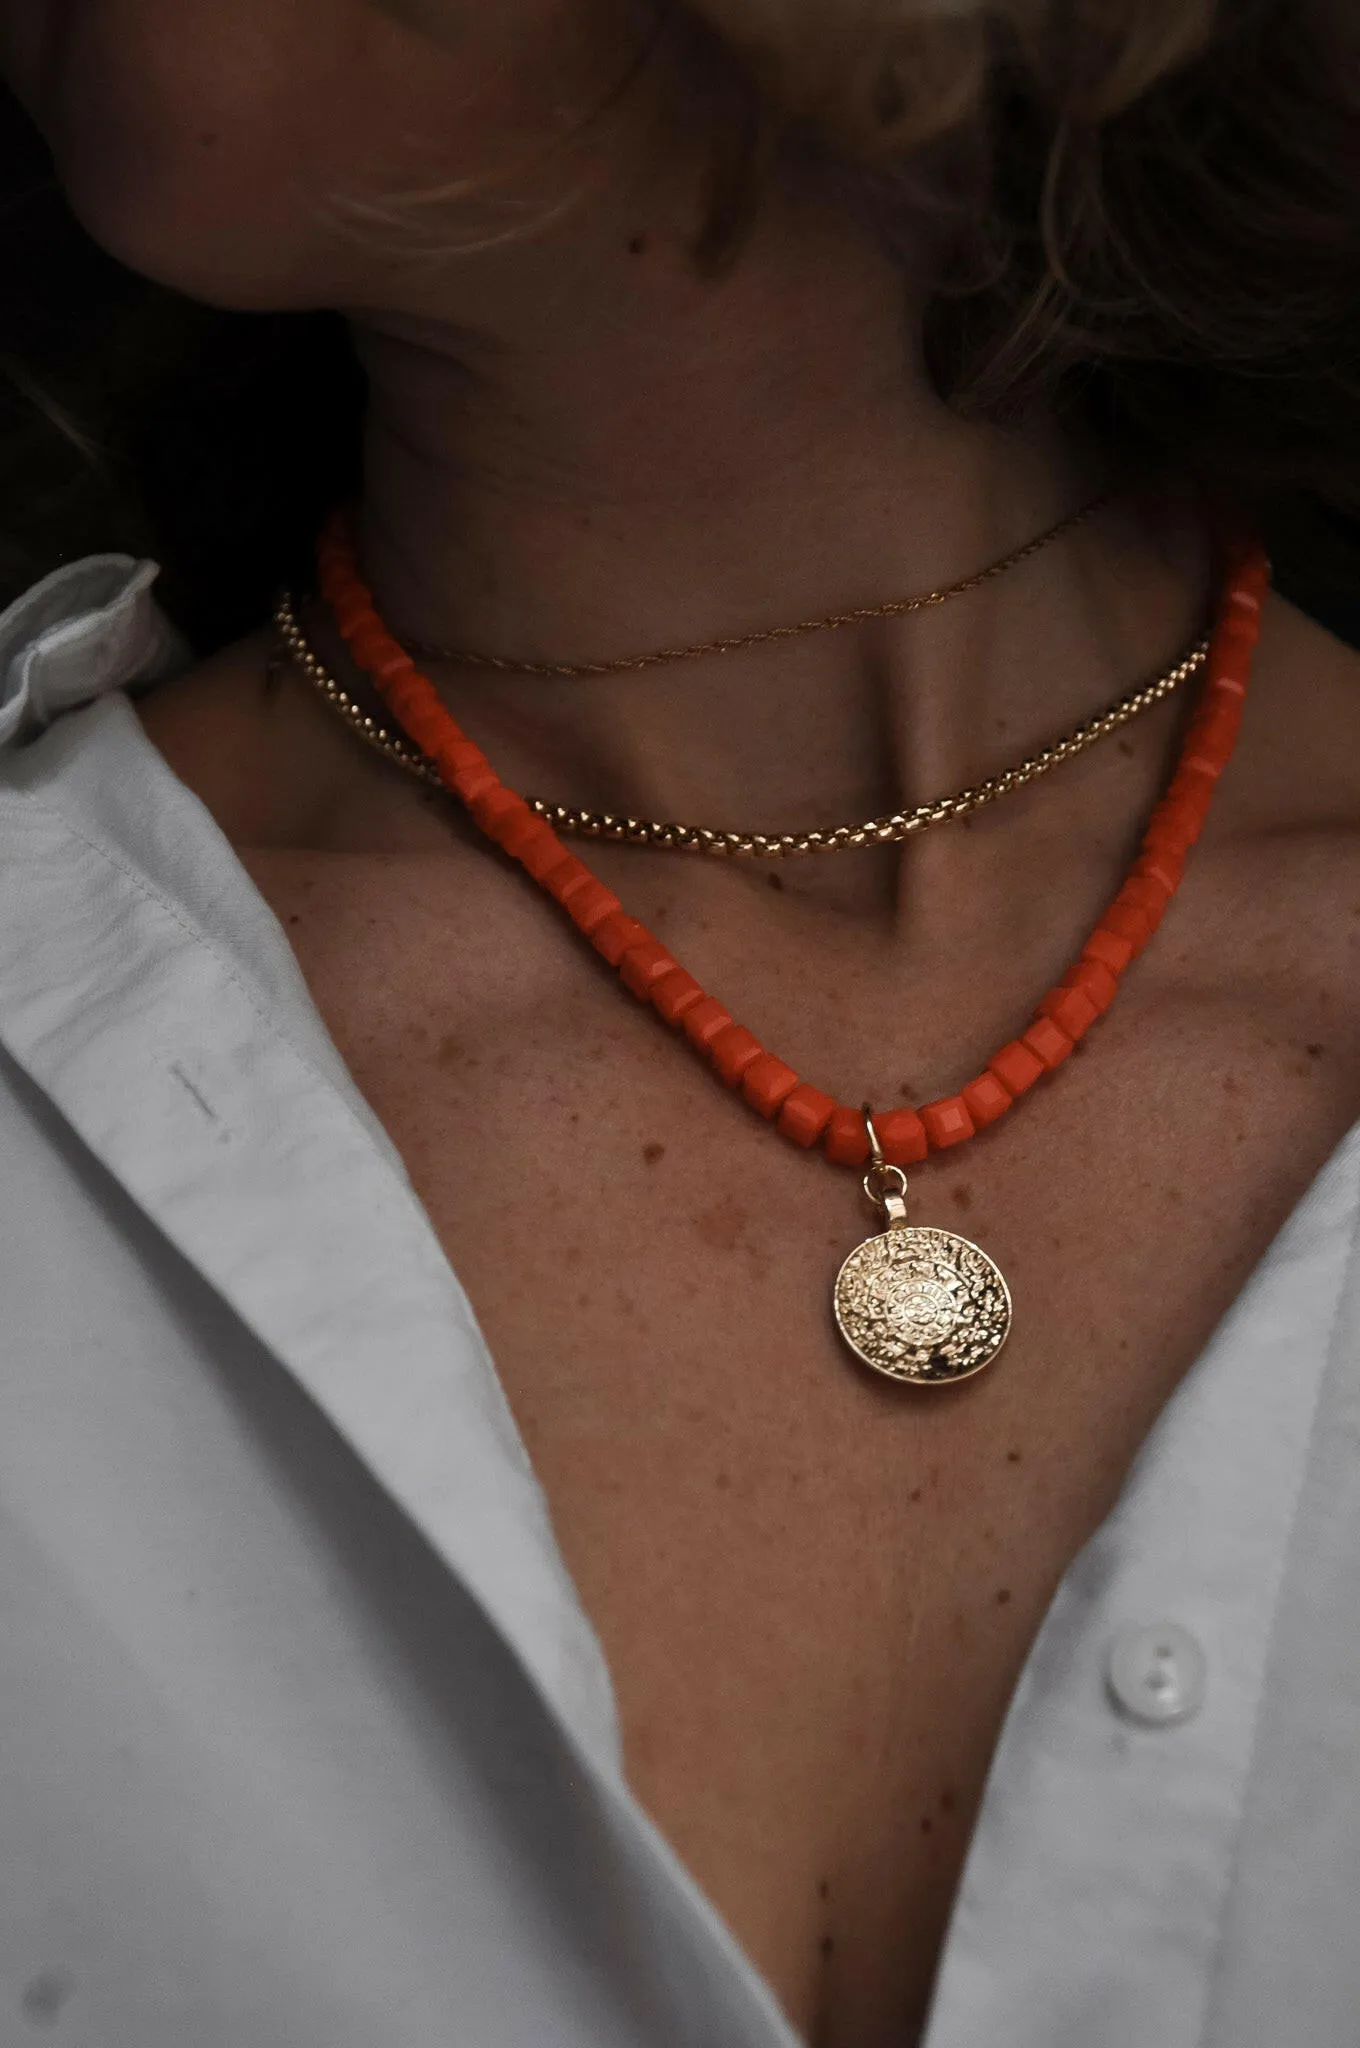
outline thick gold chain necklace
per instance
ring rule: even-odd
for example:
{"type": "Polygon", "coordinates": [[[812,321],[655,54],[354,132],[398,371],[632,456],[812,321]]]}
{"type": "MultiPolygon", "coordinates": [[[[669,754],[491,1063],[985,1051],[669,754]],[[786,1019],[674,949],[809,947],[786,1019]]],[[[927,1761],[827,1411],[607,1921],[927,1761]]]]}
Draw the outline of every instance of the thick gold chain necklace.
{"type": "MultiPolygon", "coordinates": [[[[1163,701],[1205,666],[1209,644],[1206,636],[1165,673],[1120,697],[1108,708],[1003,773],[922,806],[853,824],[800,833],[738,832],[672,822],[644,820],[571,807],[526,795],[529,808],[558,832],[570,836],[723,857],[779,858],[897,843],[931,827],[976,811],[1049,773],[1163,701]]],[[[300,622],[292,595],[284,592],[273,615],[283,649],[328,704],[376,750],[433,786],[445,786],[436,764],[396,730],[365,712],[320,660],[300,622]]]]}

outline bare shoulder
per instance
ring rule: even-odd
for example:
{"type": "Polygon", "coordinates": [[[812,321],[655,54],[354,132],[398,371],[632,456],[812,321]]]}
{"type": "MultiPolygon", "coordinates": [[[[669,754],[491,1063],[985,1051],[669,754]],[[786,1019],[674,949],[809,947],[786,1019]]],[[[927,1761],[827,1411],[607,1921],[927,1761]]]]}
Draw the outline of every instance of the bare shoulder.
{"type": "Polygon", "coordinates": [[[352,813],[392,783],[386,765],[359,743],[298,679],[292,670],[270,671],[276,636],[264,630],[226,648],[132,700],[145,731],[181,781],[203,802],[235,846],[310,847],[327,843],[337,817],[352,813]]]}

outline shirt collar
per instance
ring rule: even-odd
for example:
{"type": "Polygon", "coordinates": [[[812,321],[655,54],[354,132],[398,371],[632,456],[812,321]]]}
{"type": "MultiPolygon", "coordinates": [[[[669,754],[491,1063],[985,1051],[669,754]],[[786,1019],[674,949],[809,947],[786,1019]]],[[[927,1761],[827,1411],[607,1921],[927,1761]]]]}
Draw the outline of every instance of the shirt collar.
{"type": "Polygon", "coordinates": [[[0,613],[0,747],[39,731],[67,710],[136,679],[154,680],[186,665],[191,655],[188,645],[156,605],[151,591],[160,570],[155,562],[105,553],[59,567],[0,613]]]}
{"type": "Polygon", "coordinates": [[[557,1711],[611,1771],[619,1764],[614,1702],[602,1656],[553,1539],[547,1509],[471,1309],[392,1143],[353,1081],[313,1002],[287,939],[213,819],[153,747],[124,692],[124,685],[182,663],[185,648],[149,597],[155,566],[102,556],[55,573],[0,619],[0,804],[0,854],[7,880],[0,934],[0,1043],[46,1093],[113,1177],[272,1350],[492,1618],[557,1711]]]}

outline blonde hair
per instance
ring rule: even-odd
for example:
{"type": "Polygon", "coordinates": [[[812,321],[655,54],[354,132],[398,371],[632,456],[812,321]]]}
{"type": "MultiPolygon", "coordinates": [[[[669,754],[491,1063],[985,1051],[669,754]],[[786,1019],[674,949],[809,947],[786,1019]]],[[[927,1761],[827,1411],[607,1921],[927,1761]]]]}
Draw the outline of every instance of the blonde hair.
{"type": "Polygon", "coordinates": [[[739,246],[768,164],[780,147],[803,148],[856,175],[887,236],[933,224],[938,263],[927,337],[940,386],[958,406],[995,415],[1081,396],[1109,429],[1143,449],[1246,488],[1304,482],[1355,507],[1360,501],[1360,17],[1353,0],[684,0],[683,12],[705,26],[715,53],[745,84],[744,141],[723,153],[707,246],[719,256],[739,246]]]}
{"type": "MultiPolygon", "coordinates": [[[[1181,465],[1268,484],[1307,472],[1322,490],[1360,503],[1360,9],[1353,0],[637,0],[633,9],[618,12],[640,24],[638,48],[619,52],[625,81],[647,69],[648,55],[685,50],[715,82],[710,193],[696,258],[715,269],[738,259],[773,167],[792,153],[813,161],[872,211],[886,239],[931,260],[927,345],[940,388],[958,407],[997,416],[1085,395],[1107,428],[1154,456],[1172,449],[1181,465]]],[[[380,0],[413,25],[441,34],[454,0],[380,0]]]]}
{"type": "Polygon", "coordinates": [[[1069,117],[1089,121],[1108,119],[1205,46],[1215,16],[1214,0],[691,0],[692,10],[718,31],[768,93],[771,105],[825,133],[864,159],[877,162],[929,144],[972,115],[986,94],[992,69],[1004,55],[1027,69],[1055,107],[1069,117]]]}

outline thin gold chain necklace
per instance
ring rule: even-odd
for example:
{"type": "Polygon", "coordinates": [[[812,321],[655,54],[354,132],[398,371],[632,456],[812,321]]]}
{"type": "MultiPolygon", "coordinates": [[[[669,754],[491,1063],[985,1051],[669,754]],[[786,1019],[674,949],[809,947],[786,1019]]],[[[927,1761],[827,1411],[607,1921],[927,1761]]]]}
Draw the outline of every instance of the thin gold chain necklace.
{"type": "MultiPolygon", "coordinates": [[[[1204,636],[1171,668],[1116,700],[1111,706],[1003,773],[922,806],[853,824],[800,833],[737,832],[671,822],[641,820],[525,797],[530,809],[563,835],[723,857],[779,858],[897,843],[931,827],[977,811],[1032,782],[1096,744],[1170,696],[1205,666],[1210,642],[1204,636]]],[[[445,786],[436,764],[396,730],[365,712],[320,660],[300,622],[292,595],[283,593],[273,616],[285,653],[339,715],[375,749],[407,771],[436,786],[445,786]]]]}
{"type": "Polygon", "coordinates": [[[875,605],[849,609],[798,622],[647,653],[592,662],[568,663],[539,662],[438,647],[399,633],[397,637],[409,652],[422,658],[499,672],[569,680],[609,677],[712,656],[726,655],[817,633],[835,631],[862,624],[902,618],[961,597],[1012,571],[1092,519],[1111,502],[1115,494],[1108,491],[980,570],[953,583],[920,594],[875,605]]]}

